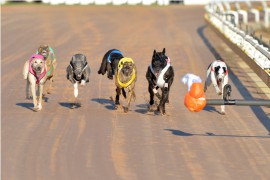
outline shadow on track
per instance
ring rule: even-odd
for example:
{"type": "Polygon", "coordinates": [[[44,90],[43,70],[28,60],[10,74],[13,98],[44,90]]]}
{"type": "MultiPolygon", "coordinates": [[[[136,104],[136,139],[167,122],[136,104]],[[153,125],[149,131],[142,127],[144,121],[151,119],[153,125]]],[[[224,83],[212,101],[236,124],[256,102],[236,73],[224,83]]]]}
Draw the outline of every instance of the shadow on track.
{"type": "Polygon", "coordinates": [[[90,100],[98,103],[102,105],[106,105],[104,107],[110,110],[115,110],[116,109],[115,106],[114,101],[111,99],[98,98],[94,98],[90,100]]]}
{"type": "Polygon", "coordinates": [[[190,136],[197,136],[214,137],[218,137],[235,138],[270,138],[270,133],[269,136],[257,136],[241,135],[228,135],[220,134],[216,134],[209,132],[204,133],[206,134],[193,134],[178,130],[170,129],[163,129],[166,131],[171,131],[172,134],[177,136],[181,136],[185,137],[190,136]]]}
{"type": "MultiPolygon", "coordinates": [[[[248,90],[242,83],[239,79],[229,67],[229,77],[232,82],[238,90],[242,96],[246,100],[252,100],[254,99],[248,90]]],[[[250,106],[251,109],[258,119],[268,131],[269,133],[270,131],[270,120],[267,114],[263,111],[261,107],[257,106],[250,106]]],[[[204,31],[207,26],[208,25],[203,25],[198,28],[197,31],[198,34],[201,38],[210,51],[214,56],[217,59],[222,59],[222,58],[215,48],[212,45],[208,40],[206,36],[204,35],[204,31]]]]}
{"type": "Polygon", "coordinates": [[[147,104],[140,104],[135,106],[141,109],[135,109],[135,112],[142,114],[145,114],[149,112],[149,109],[147,104]]]}
{"type": "Polygon", "coordinates": [[[81,107],[81,104],[79,103],[63,102],[59,102],[59,106],[60,105],[67,108],[72,109],[76,109],[81,107]]]}
{"type": "Polygon", "coordinates": [[[34,105],[33,107],[33,103],[16,103],[17,106],[19,106],[23,107],[27,109],[29,109],[35,112],[33,109],[34,105]]]}

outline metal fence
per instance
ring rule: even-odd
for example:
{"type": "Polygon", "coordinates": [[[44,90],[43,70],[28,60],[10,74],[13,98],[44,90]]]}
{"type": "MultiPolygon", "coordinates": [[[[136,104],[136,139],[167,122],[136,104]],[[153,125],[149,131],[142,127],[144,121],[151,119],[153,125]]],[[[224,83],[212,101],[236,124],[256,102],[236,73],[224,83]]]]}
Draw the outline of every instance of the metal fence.
{"type": "Polygon", "coordinates": [[[262,69],[270,76],[270,53],[268,47],[265,46],[261,43],[255,38],[250,35],[246,32],[240,29],[236,26],[238,22],[238,14],[228,11],[221,11],[220,8],[220,4],[216,3],[212,3],[210,4],[205,6],[206,11],[207,13],[208,19],[212,24],[216,28],[228,39],[245,53],[250,59],[251,60],[255,61],[258,66],[262,69]]]}

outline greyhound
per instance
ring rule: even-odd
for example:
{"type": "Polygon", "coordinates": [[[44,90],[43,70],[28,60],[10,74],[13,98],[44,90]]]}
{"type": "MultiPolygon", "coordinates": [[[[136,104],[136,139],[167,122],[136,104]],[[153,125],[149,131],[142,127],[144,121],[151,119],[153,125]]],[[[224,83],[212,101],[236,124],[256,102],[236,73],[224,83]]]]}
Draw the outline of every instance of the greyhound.
{"type": "MultiPolygon", "coordinates": [[[[227,66],[225,62],[221,60],[215,60],[208,66],[206,79],[204,87],[204,92],[206,92],[208,85],[209,87],[212,83],[216,91],[217,95],[221,95],[222,98],[223,96],[223,90],[225,85],[228,84],[228,70],[227,66]],[[220,85],[222,89],[220,91],[220,85]]],[[[221,114],[224,115],[225,115],[225,106],[223,105],[221,105],[221,114]]]]}
{"type": "Polygon", "coordinates": [[[85,55],[81,54],[77,54],[73,55],[69,64],[66,69],[66,77],[74,86],[74,94],[75,100],[78,96],[78,86],[79,84],[83,86],[87,83],[89,82],[90,72],[91,74],[90,66],[89,66],[85,55]]]}
{"type": "Polygon", "coordinates": [[[170,101],[169,100],[169,96],[170,88],[173,82],[174,78],[174,70],[172,66],[169,58],[166,54],[166,49],[164,48],[162,52],[156,52],[156,50],[154,50],[152,58],[152,61],[147,70],[146,77],[147,80],[149,85],[148,89],[150,96],[150,108],[154,103],[154,95],[156,95],[160,101],[157,110],[163,115],[167,114],[166,113],[165,108],[165,103],[170,101]],[[161,88],[162,94],[161,96],[158,92],[158,88],[161,88]]]}
{"type": "Polygon", "coordinates": [[[124,107],[124,112],[127,113],[129,109],[130,105],[131,99],[136,99],[135,90],[135,85],[137,78],[137,72],[136,67],[134,61],[130,58],[124,57],[119,61],[116,72],[115,85],[116,83],[116,96],[115,103],[117,106],[120,105],[119,98],[121,94],[121,90],[122,92],[124,97],[126,98],[126,95],[125,88],[128,89],[129,95],[128,99],[127,100],[127,104],[125,108],[124,107]]]}
{"type": "Polygon", "coordinates": [[[47,72],[47,67],[44,59],[43,56],[37,54],[33,54],[30,58],[30,59],[25,62],[23,69],[23,74],[24,78],[26,81],[26,98],[29,99],[29,84],[31,85],[31,89],[32,93],[34,108],[35,111],[43,109],[42,108],[42,96],[44,83],[46,82],[47,78],[46,74],[47,72]],[[37,88],[39,93],[38,94],[38,99],[37,97],[36,86],[37,88]]]}
{"type": "Polygon", "coordinates": [[[50,46],[46,45],[40,45],[37,51],[37,54],[39,54],[43,56],[46,63],[48,69],[47,70],[47,80],[49,80],[49,84],[47,89],[47,93],[49,94],[51,93],[52,85],[55,74],[55,72],[57,65],[56,59],[54,51],[50,46]]]}

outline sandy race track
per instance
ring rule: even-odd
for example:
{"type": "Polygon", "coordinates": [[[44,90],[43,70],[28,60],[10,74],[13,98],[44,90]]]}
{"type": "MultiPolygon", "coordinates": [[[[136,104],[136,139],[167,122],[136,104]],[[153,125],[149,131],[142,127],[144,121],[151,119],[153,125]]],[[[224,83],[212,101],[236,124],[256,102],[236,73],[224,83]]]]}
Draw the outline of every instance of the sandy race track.
{"type": "MultiPolygon", "coordinates": [[[[129,180],[214,179],[270,179],[270,129],[269,108],[253,107],[226,107],[226,116],[219,115],[220,107],[209,106],[199,113],[191,113],[184,107],[183,100],[188,88],[181,83],[182,76],[187,72],[195,73],[205,79],[206,69],[211,61],[214,60],[213,48],[227,50],[222,42],[205,24],[203,18],[204,10],[203,6],[176,6],[162,7],[124,6],[120,7],[106,6],[77,6],[16,5],[1,7],[2,19],[1,25],[2,35],[1,81],[2,159],[2,180],[116,180],[120,179],[129,180]],[[22,74],[23,64],[36,50],[39,45],[47,42],[54,48],[58,62],[58,67],[52,94],[48,95],[43,103],[43,109],[39,112],[32,112],[32,101],[25,99],[25,84],[22,74]],[[97,73],[102,58],[105,52],[112,48],[120,49],[125,55],[134,59],[138,69],[138,80],[136,86],[137,101],[132,102],[130,111],[126,114],[115,109],[110,97],[115,95],[114,82],[97,73]],[[160,51],[165,47],[175,69],[175,77],[170,96],[170,103],[167,108],[167,116],[162,116],[148,111],[147,104],[149,100],[145,76],[154,49],[160,51]],[[79,89],[79,96],[82,108],[70,109],[69,103],[73,100],[73,87],[65,76],[65,69],[74,53],[82,53],[86,55],[92,71],[89,84],[79,89]]],[[[233,89],[233,97],[237,99],[246,99],[254,97],[262,99],[267,96],[256,91],[257,87],[253,83],[231,59],[229,65],[232,70],[229,81],[233,89]]],[[[212,86],[206,94],[209,98],[217,98],[212,86]]]]}

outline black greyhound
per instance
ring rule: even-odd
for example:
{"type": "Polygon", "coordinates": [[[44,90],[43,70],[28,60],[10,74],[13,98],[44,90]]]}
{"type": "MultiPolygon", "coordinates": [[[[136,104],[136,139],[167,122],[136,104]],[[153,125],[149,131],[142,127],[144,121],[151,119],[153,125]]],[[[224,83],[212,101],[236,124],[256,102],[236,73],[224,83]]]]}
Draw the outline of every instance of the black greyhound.
{"type": "Polygon", "coordinates": [[[172,66],[171,65],[170,60],[166,54],[165,53],[165,47],[162,52],[156,52],[156,50],[154,50],[152,58],[152,61],[148,68],[146,75],[146,79],[148,80],[149,87],[148,85],[148,90],[150,94],[150,103],[151,107],[154,103],[154,94],[158,97],[160,101],[157,109],[162,115],[166,115],[165,108],[165,103],[170,101],[169,100],[169,94],[170,88],[173,82],[174,76],[174,71],[172,66]],[[162,95],[159,94],[157,90],[161,87],[162,95]]]}

